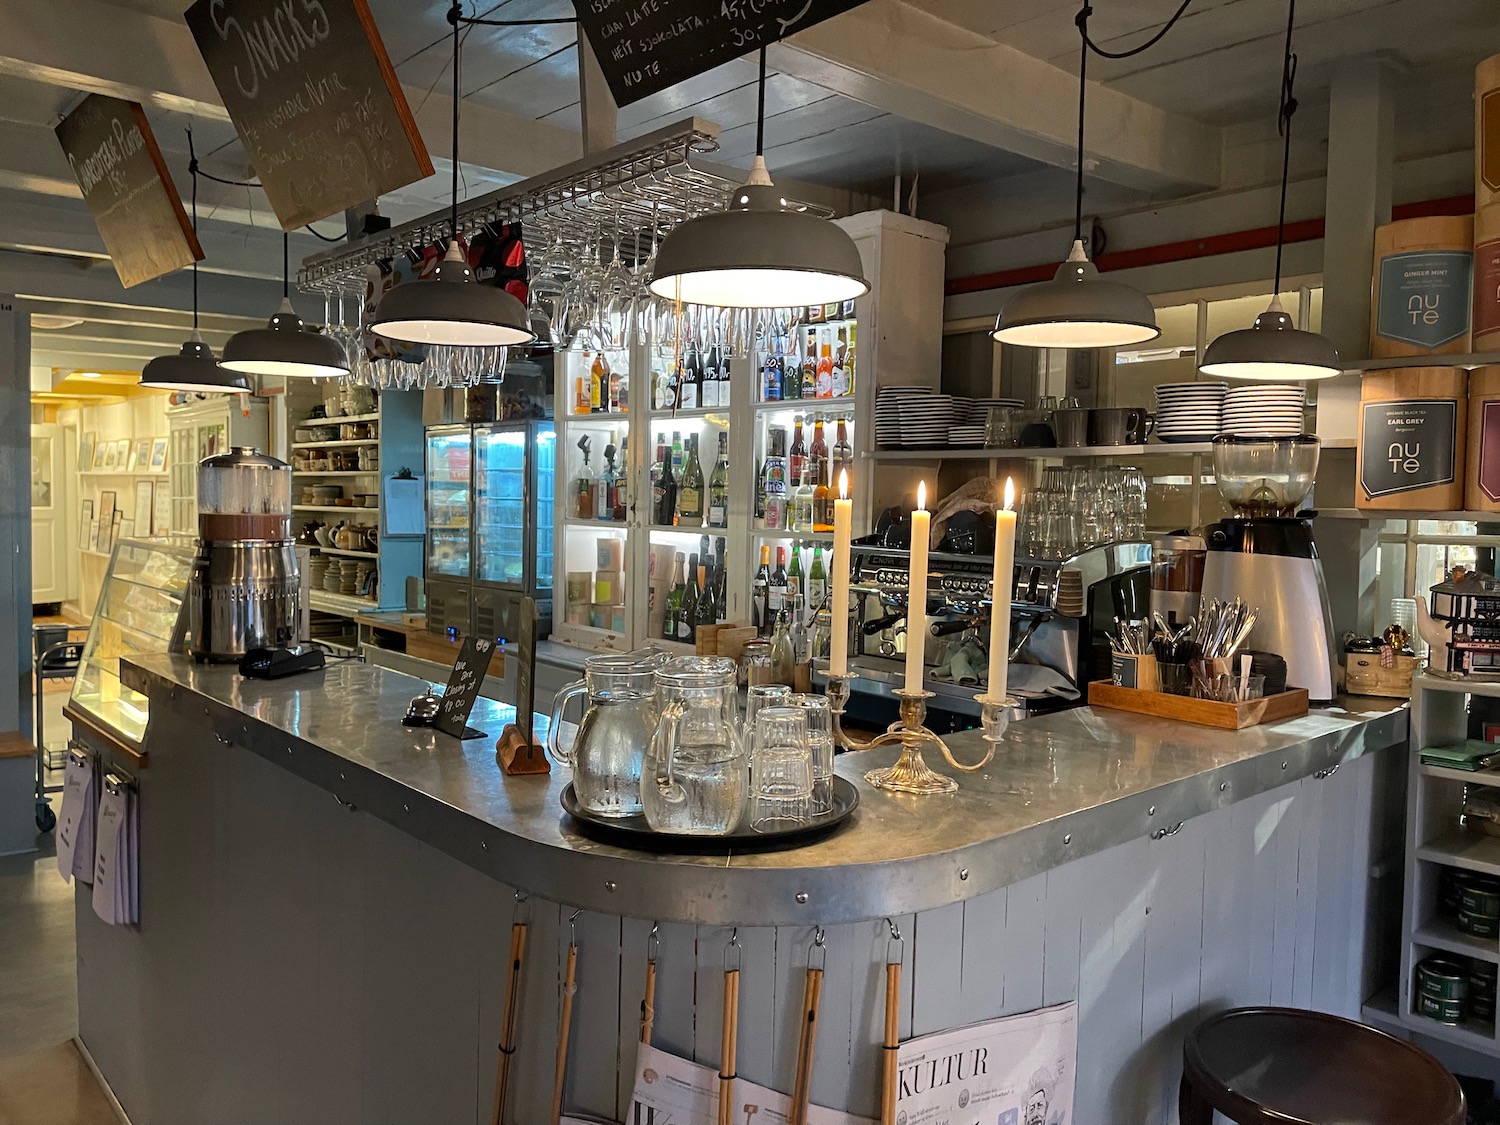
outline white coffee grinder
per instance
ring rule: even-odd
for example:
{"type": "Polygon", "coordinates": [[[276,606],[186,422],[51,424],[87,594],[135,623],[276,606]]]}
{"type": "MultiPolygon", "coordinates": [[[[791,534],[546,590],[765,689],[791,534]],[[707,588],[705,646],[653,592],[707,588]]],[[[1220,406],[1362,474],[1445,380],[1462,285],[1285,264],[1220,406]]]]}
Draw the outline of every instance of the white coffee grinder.
{"type": "Polygon", "coordinates": [[[1236,514],[1206,528],[1207,549],[1201,598],[1233,601],[1237,596],[1260,612],[1244,648],[1276,653],[1287,662],[1287,685],[1306,688],[1312,701],[1331,701],[1336,687],[1332,624],[1323,572],[1314,543],[1310,519],[1298,515],[1299,506],[1313,487],[1321,446],[1315,435],[1281,437],[1221,436],[1214,440],[1214,466],[1219,491],[1236,514]]]}

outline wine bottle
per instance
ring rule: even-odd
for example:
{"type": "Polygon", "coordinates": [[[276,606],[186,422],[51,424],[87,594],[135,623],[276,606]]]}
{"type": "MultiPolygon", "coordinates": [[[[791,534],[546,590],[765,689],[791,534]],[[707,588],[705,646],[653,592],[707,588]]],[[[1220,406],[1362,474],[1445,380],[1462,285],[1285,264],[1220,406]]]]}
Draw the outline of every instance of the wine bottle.
{"type": "Polygon", "coordinates": [[[629,491],[628,445],[629,435],[628,430],[621,441],[619,453],[619,467],[612,500],[611,518],[617,522],[624,522],[627,514],[629,491]]]}
{"type": "Polygon", "coordinates": [[[701,364],[696,342],[690,340],[688,347],[682,358],[681,376],[678,394],[678,408],[684,410],[694,410],[699,408],[699,393],[701,370],[701,364]]]}
{"type": "Polygon", "coordinates": [[[841,471],[847,472],[852,482],[853,472],[853,460],[852,447],[847,436],[846,419],[842,416],[837,419],[836,441],[832,451],[833,464],[830,473],[830,485],[837,495],[838,478],[841,471]]]}
{"type": "Polygon", "coordinates": [[[726,528],[729,499],[729,462],[727,450],[727,432],[720,431],[718,437],[718,452],[708,485],[707,522],[708,526],[716,528],[726,528]]]}
{"type": "Polygon", "coordinates": [[[719,619],[716,602],[716,575],[714,567],[699,567],[701,591],[698,599],[696,621],[698,627],[715,625],[719,619]]]}
{"type": "Polygon", "coordinates": [[[654,493],[656,502],[652,518],[653,523],[663,526],[671,526],[675,517],[677,498],[677,479],[673,469],[673,460],[669,449],[664,447],[662,453],[662,470],[654,493]]]}
{"type": "Polygon", "coordinates": [[[776,566],[769,577],[768,604],[773,620],[786,608],[789,582],[786,566],[786,548],[778,546],[776,550],[776,566]]]}
{"type": "Polygon", "coordinates": [[[663,639],[678,640],[678,622],[685,593],[683,574],[685,559],[682,552],[676,552],[674,556],[670,589],[665,608],[662,635],[663,639]]]}
{"type": "Polygon", "coordinates": [[[760,549],[760,562],[752,581],[752,620],[761,636],[769,635],[772,622],[770,617],[768,605],[770,585],[770,546],[762,545],[760,549]]]}
{"type": "Polygon", "coordinates": [[[677,620],[677,640],[687,643],[693,643],[696,637],[698,593],[698,555],[695,553],[689,556],[688,569],[688,576],[684,584],[684,588],[677,620]]]}
{"type": "Polygon", "coordinates": [[[787,579],[787,595],[789,599],[795,599],[802,590],[802,569],[800,560],[801,554],[799,547],[794,543],[790,552],[790,557],[786,571],[787,579]]]}
{"type": "Polygon", "coordinates": [[[698,440],[697,435],[690,435],[681,481],[678,488],[677,525],[687,527],[700,527],[703,523],[704,479],[697,451],[698,440]]]}
{"type": "Polygon", "coordinates": [[[811,621],[822,606],[828,595],[827,580],[821,548],[815,548],[812,562],[807,581],[807,617],[811,621]]]}

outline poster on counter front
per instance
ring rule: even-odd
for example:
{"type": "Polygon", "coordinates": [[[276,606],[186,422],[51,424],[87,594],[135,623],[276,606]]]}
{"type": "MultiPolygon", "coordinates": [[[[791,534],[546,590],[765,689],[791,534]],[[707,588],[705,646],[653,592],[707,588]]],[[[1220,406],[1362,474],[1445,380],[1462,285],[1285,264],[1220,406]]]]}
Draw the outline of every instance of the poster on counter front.
{"type": "MultiPolygon", "coordinates": [[[[626,1121],[635,1125],[710,1125],[718,1120],[719,1083],[718,1070],[682,1059],[642,1043],[638,1049],[634,1094],[626,1121]]],[[[731,1118],[739,1125],[788,1125],[793,1101],[786,1095],[738,1078],[734,1084],[735,1110],[731,1118]]],[[[810,1125],[878,1125],[871,1119],[810,1105],[807,1120],[810,1125]]]]}
{"type": "Polygon", "coordinates": [[[1077,1004],[1073,1002],[909,1040],[898,1048],[896,1125],[945,1125],[972,1122],[1000,1125],[1072,1125],[1077,1046],[1077,1004]]]}

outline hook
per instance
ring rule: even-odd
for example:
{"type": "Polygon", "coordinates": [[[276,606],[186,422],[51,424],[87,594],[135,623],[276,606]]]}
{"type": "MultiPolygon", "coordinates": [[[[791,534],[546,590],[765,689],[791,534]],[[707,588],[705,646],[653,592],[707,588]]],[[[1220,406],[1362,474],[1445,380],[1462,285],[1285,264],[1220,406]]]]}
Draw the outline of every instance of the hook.
{"type": "Polygon", "coordinates": [[[889,932],[886,953],[886,960],[888,964],[900,964],[903,960],[904,942],[899,928],[890,917],[885,919],[889,932]]]}
{"type": "Polygon", "coordinates": [[[741,967],[743,950],[738,939],[738,927],[733,927],[731,938],[724,951],[723,965],[726,972],[739,972],[741,967]]]}
{"type": "Polygon", "coordinates": [[[654,920],[648,938],[648,943],[647,948],[648,960],[653,962],[657,959],[659,952],[659,923],[654,920]]]}
{"type": "Polygon", "coordinates": [[[821,970],[825,968],[826,964],[827,951],[825,943],[825,931],[821,925],[816,925],[813,941],[808,950],[808,970],[816,969],[821,970]]]}
{"type": "Polygon", "coordinates": [[[577,944],[576,929],[576,921],[581,913],[581,909],[574,911],[570,917],[568,922],[570,933],[570,945],[576,948],[577,944]]]}

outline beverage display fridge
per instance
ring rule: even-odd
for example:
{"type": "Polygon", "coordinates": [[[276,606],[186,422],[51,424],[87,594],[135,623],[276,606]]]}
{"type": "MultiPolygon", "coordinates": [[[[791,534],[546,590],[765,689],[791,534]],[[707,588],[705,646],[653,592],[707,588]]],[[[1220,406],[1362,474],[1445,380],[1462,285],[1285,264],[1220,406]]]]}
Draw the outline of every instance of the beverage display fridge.
{"type": "Polygon", "coordinates": [[[435,427],[426,430],[425,477],[426,536],[425,577],[428,629],[441,634],[451,630],[465,635],[472,631],[472,537],[473,431],[468,425],[435,427]]]}

